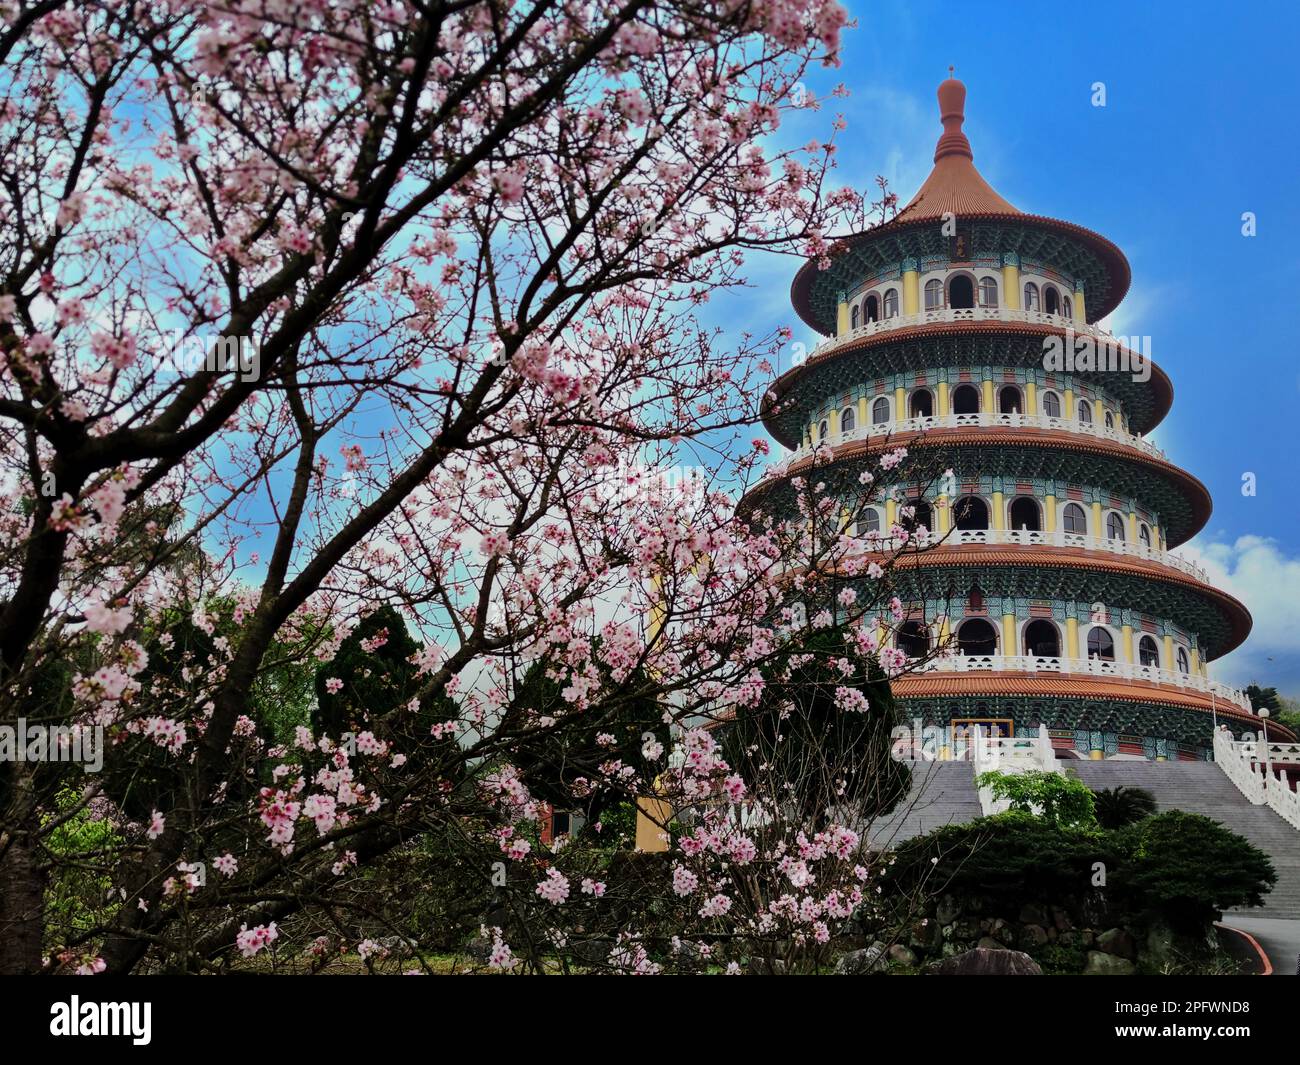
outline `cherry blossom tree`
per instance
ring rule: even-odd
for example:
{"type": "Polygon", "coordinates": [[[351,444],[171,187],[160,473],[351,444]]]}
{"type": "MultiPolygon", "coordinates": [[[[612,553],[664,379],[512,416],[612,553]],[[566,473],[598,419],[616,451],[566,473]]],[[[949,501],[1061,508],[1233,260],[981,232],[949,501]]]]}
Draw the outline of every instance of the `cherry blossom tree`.
{"type": "MultiPolygon", "coordinates": [[[[0,725],[58,729],[65,746],[103,739],[100,773],[57,758],[5,763],[0,773],[0,971],[201,971],[274,956],[302,914],[334,928],[309,948],[321,960],[343,941],[370,965],[391,949],[375,939],[346,943],[358,920],[402,934],[362,875],[388,872],[418,839],[454,848],[488,887],[502,862],[517,936],[484,926],[492,965],[541,967],[564,933],[518,909],[517,893],[551,914],[605,893],[534,842],[542,806],[525,784],[528,757],[609,743],[612,754],[559,777],[574,799],[609,790],[632,800],[662,785],[724,800],[735,788],[706,725],[756,703],[792,630],[789,595],[806,570],[869,572],[881,591],[841,604],[839,622],[861,632],[859,669],[882,668],[878,633],[891,625],[886,574],[903,537],[865,544],[824,522],[827,494],[801,481],[781,507],[737,512],[737,500],[763,477],[788,484],[751,426],[786,332],[725,344],[699,321],[699,306],[742,283],[745,254],[765,250],[829,259],[837,226],[862,214],[862,198],[832,184],[834,137],[782,151],[773,138],[791,108],[819,107],[800,82],[811,63],[834,65],[846,12],[837,4],[631,1],[611,5],[238,0],[231,3],[3,4],[0,134],[0,725]],[[75,920],[50,907],[74,894],[83,900],[75,920]],[[528,676],[552,685],[543,707],[528,676]]],[[[616,934],[611,968],[652,969],[645,944],[616,934]]],[[[830,827],[814,845],[854,869],[852,828],[830,827]]]]}

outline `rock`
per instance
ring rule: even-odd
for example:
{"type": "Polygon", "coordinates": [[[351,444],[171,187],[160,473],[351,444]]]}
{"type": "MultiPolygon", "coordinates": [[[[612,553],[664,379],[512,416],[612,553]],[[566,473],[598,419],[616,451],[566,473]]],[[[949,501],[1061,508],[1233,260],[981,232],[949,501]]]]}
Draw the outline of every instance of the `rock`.
{"type": "Polygon", "coordinates": [[[952,939],[961,942],[973,942],[978,939],[981,931],[976,921],[970,918],[963,918],[954,923],[953,927],[952,939]]]}
{"type": "Polygon", "coordinates": [[[1021,909],[1019,917],[1020,924],[1045,926],[1050,922],[1044,907],[1027,902],[1021,909]]]}
{"type": "Polygon", "coordinates": [[[1125,930],[1121,928],[1111,928],[1097,937],[1096,944],[1098,949],[1105,953],[1131,959],[1136,958],[1136,947],[1133,937],[1125,930]]]}
{"type": "Polygon", "coordinates": [[[1028,955],[1020,951],[977,947],[932,966],[927,971],[936,975],[1042,975],[1042,969],[1028,955]]]}
{"type": "Polygon", "coordinates": [[[1022,927],[1020,941],[1023,946],[1040,947],[1047,944],[1049,940],[1047,932],[1041,925],[1030,923],[1022,927]]]}
{"type": "Polygon", "coordinates": [[[939,898],[935,913],[935,920],[941,925],[951,925],[961,913],[961,905],[953,895],[944,895],[939,898]]]}
{"type": "Polygon", "coordinates": [[[886,949],[884,943],[876,942],[869,947],[861,950],[852,951],[840,956],[836,963],[835,970],[838,975],[861,975],[881,971],[886,967],[886,949]]]}
{"type": "Polygon", "coordinates": [[[1069,915],[1063,908],[1053,906],[1052,909],[1052,917],[1053,923],[1057,931],[1064,932],[1072,930],[1074,926],[1069,915]]]}
{"type": "Polygon", "coordinates": [[[980,938],[977,944],[977,949],[1000,950],[1007,950],[1006,946],[997,940],[987,936],[980,938]]]}
{"type": "Polygon", "coordinates": [[[1091,949],[1087,954],[1087,961],[1082,975],[1135,975],[1136,967],[1132,961],[1118,956],[1091,949]]]}
{"type": "Polygon", "coordinates": [[[888,956],[892,962],[911,968],[916,966],[919,960],[917,954],[903,944],[894,944],[888,948],[888,956]]]}
{"type": "Polygon", "coordinates": [[[1010,942],[1014,940],[1015,936],[1015,930],[1013,925],[1007,921],[1001,918],[996,918],[990,922],[987,931],[990,936],[1003,942],[1010,942]]]}
{"type": "MultiPolygon", "coordinates": [[[[749,960],[747,968],[751,975],[787,975],[787,967],[784,960],[777,958],[760,958],[756,957],[749,960]]],[[[841,961],[846,957],[851,955],[843,955],[841,961]]],[[[855,954],[864,952],[850,952],[855,954]]]]}
{"type": "Polygon", "coordinates": [[[1091,929],[1084,929],[1079,932],[1079,942],[1083,947],[1088,948],[1092,947],[1095,942],[1095,932],[1091,929]]]}
{"type": "Polygon", "coordinates": [[[912,925],[908,940],[908,945],[916,950],[927,951],[937,948],[942,940],[942,929],[934,920],[921,919],[912,925]]]}

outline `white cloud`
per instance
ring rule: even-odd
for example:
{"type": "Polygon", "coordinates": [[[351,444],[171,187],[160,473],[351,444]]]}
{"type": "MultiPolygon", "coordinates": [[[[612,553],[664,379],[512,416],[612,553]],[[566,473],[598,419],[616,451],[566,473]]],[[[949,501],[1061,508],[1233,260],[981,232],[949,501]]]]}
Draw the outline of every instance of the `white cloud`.
{"type": "Polygon", "coordinates": [[[1245,603],[1255,622],[1250,636],[1242,647],[1210,664],[1211,674],[1217,679],[1240,687],[1253,682],[1278,688],[1283,695],[1293,698],[1300,696],[1300,556],[1288,556],[1274,539],[1248,534],[1230,542],[1191,543],[1179,549],[1180,554],[1205,566],[1213,583],[1245,603]]]}

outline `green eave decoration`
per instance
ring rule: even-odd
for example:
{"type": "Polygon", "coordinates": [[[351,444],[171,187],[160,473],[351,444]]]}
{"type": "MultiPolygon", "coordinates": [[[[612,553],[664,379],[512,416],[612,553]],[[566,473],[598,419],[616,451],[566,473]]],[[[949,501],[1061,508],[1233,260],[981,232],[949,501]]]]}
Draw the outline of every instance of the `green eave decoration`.
{"type": "MultiPolygon", "coordinates": [[[[893,268],[897,269],[904,259],[948,254],[948,238],[935,223],[882,233],[874,240],[868,235],[849,245],[832,259],[832,265],[815,276],[809,288],[809,304],[820,331],[829,335],[835,330],[837,293],[855,289],[863,279],[893,268]]],[[[1102,260],[1080,240],[1031,223],[977,220],[968,223],[972,244],[972,258],[994,258],[1013,251],[1023,260],[1042,261],[1067,277],[1082,279],[1091,304],[1102,305],[1112,285],[1102,260]]]]}

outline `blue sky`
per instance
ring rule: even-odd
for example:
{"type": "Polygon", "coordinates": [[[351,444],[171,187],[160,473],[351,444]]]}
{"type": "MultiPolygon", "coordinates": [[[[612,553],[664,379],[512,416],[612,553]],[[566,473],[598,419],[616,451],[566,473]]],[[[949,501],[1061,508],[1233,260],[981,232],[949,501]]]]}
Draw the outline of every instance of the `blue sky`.
{"type": "MultiPolygon", "coordinates": [[[[1153,355],[1174,381],[1175,406],[1151,438],[1210,488],[1215,510],[1206,529],[1180,553],[1197,558],[1255,614],[1255,631],[1244,648],[1211,667],[1212,675],[1234,684],[1257,680],[1300,698],[1300,543],[1295,466],[1300,436],[1300,369],[1293,337],[1300,321],[1300,208],[1295,195],[1300,179],[1300,77],[1296,52],[1300,13],[1283,3],[1246,5],[1098,3],[1052,10],[1037,4],[908,3],[849,4],[859,27],[848,32],[842,68],[814,71],[807,84],[820,97],[843,80],[852,95],[787,123],[781,134],[795,144],[824,133],[833,114],[844,113],[838,181],[866,191],[881,172],[906,203],[930,169],[939,126],[935,91],[951,63],[968,90],[965,129],[984,178],[1021,210],[1071,220],[1104,234],[1123,248],[1132,265],[1133,287],[1110,323],[1116,333],[1150,335],[1153,355]],[[1258,236],[1242,236],[1242,213],[1257,217],[1258,236]],[[1242,474],[1256,474],[1257,495],[1242,496],[1242,474]],[[1106,107],[1092,106],[1093,83],[1105,83],[1106,107]]],[[[752,263],[752,290],[719,298],[712,309],[720,324],[745,320],[754,331],[789,323],[805,343],[814,337],[790,310],[786,293],[797,262],[773,257],[752,263]]]]}

